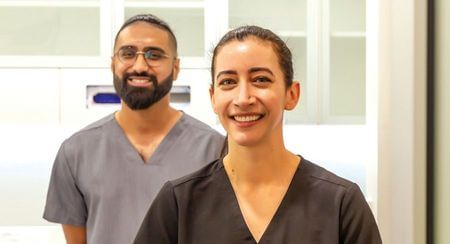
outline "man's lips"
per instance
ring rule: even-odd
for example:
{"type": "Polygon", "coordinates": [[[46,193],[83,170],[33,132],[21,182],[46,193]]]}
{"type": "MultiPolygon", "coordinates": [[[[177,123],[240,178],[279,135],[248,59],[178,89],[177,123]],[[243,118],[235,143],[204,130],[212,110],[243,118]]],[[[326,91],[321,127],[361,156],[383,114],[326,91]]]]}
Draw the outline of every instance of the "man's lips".
{"type": "Polygon", "coordinates": [[[151,79],[150,77],[146,76],[132,76],[128,77],[127,81],[130,85],[135,86],[148,86],[152,84],[151,79]]]}

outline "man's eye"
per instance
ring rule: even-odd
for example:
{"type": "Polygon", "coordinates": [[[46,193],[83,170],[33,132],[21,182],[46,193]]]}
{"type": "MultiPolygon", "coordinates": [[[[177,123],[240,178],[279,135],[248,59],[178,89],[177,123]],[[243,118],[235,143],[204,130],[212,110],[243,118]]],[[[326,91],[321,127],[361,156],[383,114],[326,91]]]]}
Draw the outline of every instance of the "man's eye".
{"type": "Polygon", "coordinates": [[[130,59],[135,57],[135,54],[136,52],[132,50],[123,50],[120,54],[121,57],[125,59],[130,59]]]}
{"type": "Polygon", "coordinates": [[[166,56],[162,53],[161,53],[153,51],[149,51],[145,52],[145,58],[154,60],[158,60],[163,58],[166,56]]]}

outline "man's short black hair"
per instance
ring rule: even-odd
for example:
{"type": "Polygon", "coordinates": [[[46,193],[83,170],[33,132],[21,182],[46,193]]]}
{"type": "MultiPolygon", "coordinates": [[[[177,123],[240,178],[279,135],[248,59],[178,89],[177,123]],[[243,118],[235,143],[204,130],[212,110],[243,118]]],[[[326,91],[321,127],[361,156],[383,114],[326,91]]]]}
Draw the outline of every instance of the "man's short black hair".
{"type": "Polygon", "coordinates": [[[140,21],[148,23],[157,27],[169,33],[169,37],[172,43],[174,50],[176,56],[177,54],[177,41],[175,36],[172,30],[168,24],[164,21],[156,16],[152,14],[140,14],[133,16],[126,20],[121,27],[117,33],[115,37],[114,44],[114,49],[119,35],[122,31],[124,29],[128,26],[136,22],[140,21]]]}

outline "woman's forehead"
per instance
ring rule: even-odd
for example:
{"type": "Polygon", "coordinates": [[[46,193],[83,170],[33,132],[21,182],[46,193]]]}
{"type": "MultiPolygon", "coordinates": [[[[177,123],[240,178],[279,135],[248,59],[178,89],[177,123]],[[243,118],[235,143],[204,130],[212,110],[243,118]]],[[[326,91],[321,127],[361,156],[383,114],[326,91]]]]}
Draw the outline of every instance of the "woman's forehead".
{"type": "MultiPolygon", "coordinates": [[[[239,40],[235,39],[225,43],[219,51],[218,54],[225,49],[229,51],[231,50],[236,51],[244,51],[248,50],[252,48],[265,48],[272,47],[272,42],[269,41],[260,39],[256,37],[250,36],[248,37],[247,37],[243,40],[239,40]]],[[[271,48],[270,52],[271,51],[275,51],[271,48]]]]}
{"type": "Polygon", "coordinates": [[[267,63],[277,63],[278,58],[273,47],[270,42],[254,38],[248,38],[242,41],[234,40],[229,42],[222,47],[217,54],[215,65],[217,66],[230,65],[236,65],[241,64],[245,61],[245,63],[258,63],[262,64],[267,63]]]}

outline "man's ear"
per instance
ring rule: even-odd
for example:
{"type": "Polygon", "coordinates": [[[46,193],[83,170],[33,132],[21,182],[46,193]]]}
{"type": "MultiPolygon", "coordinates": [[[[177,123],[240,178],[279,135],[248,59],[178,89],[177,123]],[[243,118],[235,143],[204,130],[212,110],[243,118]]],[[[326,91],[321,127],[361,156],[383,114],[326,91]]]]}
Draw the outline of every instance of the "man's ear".
{"type": "Polygon", "coordinates": [[[209,92],[211,105],[214,112],[215,113],[217,114],[215,107],[215,103],[214,90],[213,83],[212,83],[209,88],[209,92]]]}
{"type": "Polygon", "coordinates": [[[287,110],[293,110],[296,106],[300,98],[300,83],[297,81],[293,81],[293,82],[289,88],[287,89],[286,94],[285,106],[283,107],[287,110]]]}
{"type": "Polygon", "coordinates": [[[179,72],[180,72],[180,60],[181,59],[177,58],[174,60],[173,73],[173,79],[174,81],[177,80],[179,72]]]}
{"type": "Polygon", "coordinates": [[[115,62],[114,64],[115,61],[113,56],[111,56],[111,59],[110,68],[113,74],[114,74],[114,68],[115,62]]]}

